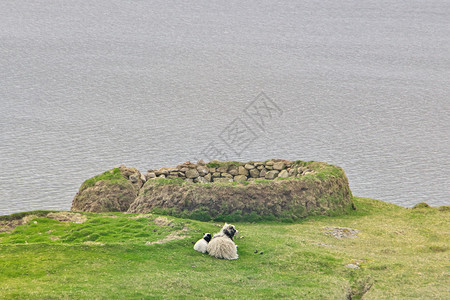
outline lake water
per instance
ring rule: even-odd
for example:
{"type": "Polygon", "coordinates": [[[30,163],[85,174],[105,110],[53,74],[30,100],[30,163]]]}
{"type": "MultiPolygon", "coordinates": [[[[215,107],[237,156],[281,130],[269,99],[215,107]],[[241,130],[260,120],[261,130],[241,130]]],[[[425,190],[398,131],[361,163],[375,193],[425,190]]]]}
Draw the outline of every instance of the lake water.
{"type": "Polygon", "coordinates": [[[145,171],[150,168],[175,165],[188,160],[225,158],[243,161],[277,158],[325,161],[344,167],[354,195],[375,198],[408,207],[423,201],[433,205],[449,205],[450,131],[450,1],[330,1],[199,1],[174,4],[166,1],[80,1],[33,0],[33,1],[0,1],[0,155],[0,214],[41,209],[68,210],[80,185],[85,179],[121,164],[145,171]],[[261,119],[248,112],[262,103],[270,104],[273,109],[261,119]],[[256,98],[262,91],[266,96],[261,103],[256,98]]]}

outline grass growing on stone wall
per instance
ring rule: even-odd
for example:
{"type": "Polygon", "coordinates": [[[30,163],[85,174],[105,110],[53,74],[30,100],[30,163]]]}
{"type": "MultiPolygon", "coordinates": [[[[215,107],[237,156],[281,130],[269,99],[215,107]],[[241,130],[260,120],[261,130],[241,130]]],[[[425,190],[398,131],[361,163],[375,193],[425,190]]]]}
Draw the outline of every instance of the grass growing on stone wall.
{"type": "Polygon", "coordinates": [[[110,170],[98,175],[86,180],[82,185],[80,189],[80,191],[90,187],[94,186],[98,181],[105,180],[112,182],[116,182],[121,181],[125,182],[127,181],[125,177],[123,177],[119,168],[112,168],[114,169],[110,170]]]}
{"type": "Polygon", "coordinates": [[[208,163],[205,165],[209,168],[216,168],[224,166],[229,166],[234,165],[238,166],[240,165],[244,165],[244,163],[235,161],[212,161],[208,163]]]}
{"type": "Polygon", "coordinates": [[[155,186],[172,185],[178,185],[180,186],[184,184],[190,184],[182,178],[154,178],[156,179],[151,179],[155,186]]]}
{"type": "MultiPolygon", "coordinates": [[[[449,209],[427,208],[407,209],[379,201],[362,198],[354,198],[358,210],[348,215],[336,217],[310,217],[302,222],[290,224],[269,223],[235,223],[243,238],[237,239],[239,259],[233,261],[219,260],[192,250],[193,243],[206,232],[216,233],[222,224],[209,223],[148,214],[144,215],[113,213],[82,213],[87,218],[83,223],[63,222],[44,217],[45,213],[30,212],[35,218],[9,232],[0,232],[0,299],[128,299],[132,298],[243,299],[360,299],[364,294],[364,299],[448,299],[449,253],[449,209]],[[348,227],[360,230],[356,239],[338,239],[324,233],[324,226],[348,227]],[[348,268],[348,264],[359,265],[359,269],[348,268]]],[[[4,223],[12,218],[1,217],[4,223]]]]}

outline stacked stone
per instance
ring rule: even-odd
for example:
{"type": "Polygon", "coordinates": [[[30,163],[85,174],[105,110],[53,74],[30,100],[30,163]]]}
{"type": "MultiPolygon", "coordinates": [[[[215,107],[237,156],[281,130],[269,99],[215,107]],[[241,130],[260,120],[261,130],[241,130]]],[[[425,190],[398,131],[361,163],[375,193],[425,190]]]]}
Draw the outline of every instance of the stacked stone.
{"type": "Polygon", "coordinates": [[[213,161],[208,164],[201,160],[195,164],[188,161],[175,167],[163,167],[158,170],[149,170],[145,176],[146,180],[161,178],[180,178],[186,181],[193,183],[226,182],[265,180],[273,180],[277,178],[298,177],[314,173],[314,170],[296,165],[293,161],[275,159],[264,162],[258,161],[252,161],[247,163],[229,162],[223,162],[213,161]]]}

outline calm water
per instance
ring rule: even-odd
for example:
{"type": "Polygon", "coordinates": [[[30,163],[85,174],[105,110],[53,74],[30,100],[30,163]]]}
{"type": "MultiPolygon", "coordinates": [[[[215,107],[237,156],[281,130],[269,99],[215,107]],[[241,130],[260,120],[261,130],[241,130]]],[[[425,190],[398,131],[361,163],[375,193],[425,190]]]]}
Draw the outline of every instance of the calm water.
{"type": "Polygon", "coordinates": [[[324,161],[342,166],[346,171],[354,194],[378,199],[409,207],[423,200],[432,205],[449,205],[450,133],[450,5],[449,1],[272,1],[228,1],[224,3],[213,1],[171,4],[166,1],[68,1],[0,1],[0,166],[0,214],[40,209],[68,210],[79,185],[87,178],[123,163],[144,171],[150,168],[175,165],[186,160],[215,158],[208,145],[212,142],[230,159],[245,161],[255,159],[280,158],[324,161]],[[261,128],[243,111],[262,90],[279,108],[261,128]],[[237,118],[241,127],[253,133],[251,143],[235,141],[226,145],[231,122],[237,118]]]}

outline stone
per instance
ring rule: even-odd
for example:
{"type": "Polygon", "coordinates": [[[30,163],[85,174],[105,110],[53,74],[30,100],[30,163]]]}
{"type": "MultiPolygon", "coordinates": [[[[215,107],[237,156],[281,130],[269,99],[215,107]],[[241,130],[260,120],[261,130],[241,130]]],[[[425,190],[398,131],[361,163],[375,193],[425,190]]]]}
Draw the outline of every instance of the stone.
{"type": "Polygon", "coordinates": [[[280,171],[274,170],[267,172],[266,176],[265,174],[265,179],[270,179],[268,180],[274,179],[278,176],[279,172],[280,171]]]}
{"type": "Polygon", "coordinates": [[[258,169],[254,168],[255,169],[251,169],[249,172],[251,177],[254,178],[260,177],[260,171],[258,169]]]}
{"type": "Polygon", "coordinates": [[[197,178],[199,175],[199,171],[198,173],[197,169],[189,169],[189,170],[185,172],[187,173],[185,173],[187,178],[197,178]]]}
{"type": "Polygon", "coordinates": [[[213,173],[212,176],[213,178],[217,178],[221,177],[221,173],[217,172],[213,173]]]}
{"type": "Polygon", "coordinates": [[[301,167],[300,167],[296,170],[298,171],[298,175],[301,176],[306,169],[307,168],[301,167]]]}
{"type": "Polygon", "coordinates": [[[273,169],[276,170],[281,170],[285,169],[286,166],[284,162],[276,162],[275,164],[274,162],[273,169]]]}
{"type": "Polygon", "coordinates": [[[206,166],[200,165],[198,167],[197,165],[197,170],[200,176],[204,176],[209,173],[209,169],[206,166]]]}
{"type": "Polygon", "coordinates": [[[139,175],[141,176],[142,183],[143,181],[145,183],[147,179],[146,178],[144,174],[139,175]]]}
{"type": "Polygon", "coordinates": [[[209,168],[209,172],[212,173],[216,172],[216,168],[209,168]]]}
{"type": "Polygon", "coordinates": [[[288,171],[284,169],[284,170],[281,171],[278,175],[279,178],[285,178],[289,176],[289,175],[288,171]]]}
{"type": "Polygon", "coordinates": [[[228,178],[232,178],[233,176],[231,174],[227,173],[221,173],[221,177],[228,178]]]}
{"type": "Polygon", "coordinates": [[[149,179],[156,178],[157,177],[155,173],[154,172],[150,172],[146,174],[146,179],[148,180],[149,179]]]}
{"type": "Polygon", "coordinates": [[[226,165],[222,166],[221,166],[216,169],[218,171],[216,172],[225,173],[228,171],[228,166],[226,165]]]}
{"type": "Polygon", "coordinates": [[[174,179],[179,177],[176,175],[168,175],[167,178],[170,179],[174,179]]]}
{"type": "Polygon", "coordinates": [[[190,183],[194,183],[194,180],[192,178],[188,178],[186,179],[185,180],[185,181],[190,183]]]}
{"type": "Polygon", "coordinates": [[[239,175],[239,171],[238,166],[232,165],[228,168],[228,172],[226,172],[234,176],[239,175]]]}
{"type": "Polygon", "coordinates": [[[212,177],[211,173],[209,173],[205,175],[204,178],[207,182],[211,182],[212,177]]]}
{"type": "Polygon", "coordinates": [[[185,172],[189,170],[189,168],[187,167],[184,167],[180,168],[181,173],[182,172],[185,172]]]}
{"type": "Polygon", "coordinates": [[[266,173],[267,175],[267,171],[264,167],[260,172],[259,176],[261,177],[265,177],[266,173]]]}
{"type": "Polygon", "coordinates": [[[197,179],[199,183],[207,183],[211,181],[209,181],[204,177],[201,176],[196,178],[197,179]]]}
{"type": "Polygon", "coordinates": [[[160,167],[159,172],[164,175],[168,175],[169,173],[168,169],[164,167],[162,168],[161,169],[160,167]]]}
{"type": "Polygon", "coordinates": [[[357,238],[357,234],[361,231],[359,230],[351,228],[341,227],[323,226],[322,229],[323,233],[327,234],[339,239],[350,238],[357,238]]]}
{"type": "Polygon", "coordinates": [[[289,177],[295,177],[297,174],[297,170],[294,168],[292,168],[288,170],[289,177]]]}
{"type": "Polygon", "coordinates": [[[264,164],[267,166],[273,166],[274,165],[274,161],[268,161],[264,164]]]}
{"type": "Polygon", "coordinates": [[[157,177],[158,178],[166,178],[166,175],[162,174],[157,177]]]}
{"type": "Polygon", "coordinates": [[[180,170],[177,168],[168,168],[168,172],[170,173],[177,172],[180,170]]]}
{"type": "Polygon", "coordinates": [[[353,269],[360,269],[360,267],[358,265],[354,264],[349,264],[345,265],[345,267],[353,269]]]}
{"type": "Polygon", "coordinates": [[[248,169],[242,166],[239,166],[238,171],[238,175],[243,175],[248,176],[249,174],[249,173],[248,169]]]}
{"type": "Polygon", "coordinates": [[[222,183],[233,182],[233,178],[214,178],[213,181],[215,182],[222,183]]]}
{"type": "Polygon", "coordinates": [[[264,167],[268,170],[273,170],[273,166],[267,165],[264,167]]]}
{"type": "Polygon", "coordinates": [[[178,174],[178,177],[185,178],[186,177],[185,173],[181,172],[176,173],[178,174]]]}
{"type": "Polygon", "coordinates": [[[205,165],[207,164],[203,161],[205,160],[199,159],[201,160],[198,160],[197,164],[200,165],[205,165]]]}
{"type": "Polygon", "coordinates": [[[234,177],[234,181],[247,181],[247,176],[243,175],[238,175],[234,177]]]}
{"type": "Polygon", "coordinates": [[[245,169],[250,170],[255,168],[255,166],[251,164],[245,164],[245,169]]]}

